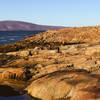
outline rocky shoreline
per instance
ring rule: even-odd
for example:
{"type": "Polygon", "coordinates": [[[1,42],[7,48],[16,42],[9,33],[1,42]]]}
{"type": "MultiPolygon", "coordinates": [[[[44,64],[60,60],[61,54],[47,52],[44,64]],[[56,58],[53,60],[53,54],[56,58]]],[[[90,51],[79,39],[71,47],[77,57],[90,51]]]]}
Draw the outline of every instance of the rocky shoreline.
{"type": "Polygon", "coordinates": [[[22,94],[26,93],[30,95],[34,98],[42,100],[99,100],[100,98],[100,80],[99,82],[100,76],[100,34],[99,29],[100,31],[100,26],[97,26],[93,27],[87,27],[71,28],[63,29],[56,31],[49,31],[34,35],[34,36],[27,37],[22,41],[17,42],[10,44],[0,46],[0,85],[5,85],[11,87],[16,91],[20,91],[22,94]]]}

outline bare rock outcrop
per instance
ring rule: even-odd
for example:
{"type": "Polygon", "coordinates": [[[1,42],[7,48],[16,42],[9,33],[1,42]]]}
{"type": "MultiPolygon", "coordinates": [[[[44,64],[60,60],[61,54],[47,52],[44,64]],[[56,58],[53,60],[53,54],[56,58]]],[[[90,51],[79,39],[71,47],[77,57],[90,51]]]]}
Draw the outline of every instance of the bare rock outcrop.
{"type": "Polygon", "coordinates": [[[5,80],[10,79],[22,80],[26,80],[28,76],[26,74],[26,70],[21,68],[10,68],[6,69],[5,67],[5,69],[1,74],[1,79],[3,80],[7,79],[5,80]]]}
{"type": "Polygon", "coordinates": [[[68,100],[66,99],[71,100],[99,100],[100,98],[99,94],[100,94],[99,88],[100,83],[99,81],[100,75],[89,74],[77,72],[69,72],[63,71],[60,71],[56,72],[49,74],[48,75],[38,79],[32,82],[31,85],[30,85],[24,90],[27,90],[29,94],[33,96],[34,97],[39,98],[43,100],[68,100]]]}
{"type": "MultiPolygon", "coordinates": [[[[3,81],[7,83],[9,79],[12,80],[17,81],[15,82],[21,83],[21,87],[25,88],[28,84],[29,85],[25,90],[32,96],[36,98],[39,98],[43,100],[99,100],[100,98],[100,79],[100,30],[100,26],[97,26],[93,27],[83,27],[63,29],[58,31],[49,31],[34,35],[34,36],[27,37],[22,41],[6,45],[0,47],[0,79],[1,85],[3,81]]],[[[19,84],[15,85],[19,87],[19,84]]]]}
{"type": "MultiPolygon", "coordinates": [[[[85,50],[85,54],[90,56],[95,55],[95,56],[100,54],[100,45],[94,45],[90,47],[89,47],[85,50]]],[[[98,42],[98,44],[99,44],[99,43],[98,42]]]]}
{"type": "Polygon", "coordinates": [[[35,42],[49,42],[47,43],[52,42],[59,42],[64,44],[65,43],[70,44],[85,43],[83,42],[88,43],[100,41],[99,39],[100,37],[100,33],[99,35],[100,30],[100,26],[92,26],[90,27],[79,27],[67,28],[56,31],[55,30],[53,31],[47,31],[40,34],[38,34],[34,36],[28,38],[28,37],[24,40],[33,42],[37,41],[35,42]]]}

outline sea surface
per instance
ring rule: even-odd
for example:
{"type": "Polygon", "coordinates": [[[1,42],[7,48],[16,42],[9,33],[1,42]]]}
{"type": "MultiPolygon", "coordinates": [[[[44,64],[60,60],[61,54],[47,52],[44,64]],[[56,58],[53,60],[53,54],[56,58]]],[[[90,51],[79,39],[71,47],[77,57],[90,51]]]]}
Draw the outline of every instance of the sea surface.
{"type": "Polygon", "coordinates": [[[41,32],[45,32],[43,31],[0,31],[0,46],[6,44],[7,44],[21,40],[22,40],[27,36],[29,36],[40,33],[41,32]]]}
{"type": "Polygon", "coordinates": [[[26,94],[18,96],[12,96],[6,97],[0,96],[0,100],[33,100],[31,97],[26,94]]]}

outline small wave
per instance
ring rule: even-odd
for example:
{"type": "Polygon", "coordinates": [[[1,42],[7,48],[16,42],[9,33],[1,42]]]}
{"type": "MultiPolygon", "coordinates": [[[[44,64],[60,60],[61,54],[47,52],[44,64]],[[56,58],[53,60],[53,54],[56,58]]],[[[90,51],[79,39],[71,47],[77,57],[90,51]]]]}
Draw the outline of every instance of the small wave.
{"type": "Polygon", "coordinates": [[[16,39],[12,38],[8,40],[14,41],[16,39]]]}
{"type": "Polygon", "coordinates": [[[7,40],[0,40],[0,42],[5,42],[9,40],[7,40]]]}

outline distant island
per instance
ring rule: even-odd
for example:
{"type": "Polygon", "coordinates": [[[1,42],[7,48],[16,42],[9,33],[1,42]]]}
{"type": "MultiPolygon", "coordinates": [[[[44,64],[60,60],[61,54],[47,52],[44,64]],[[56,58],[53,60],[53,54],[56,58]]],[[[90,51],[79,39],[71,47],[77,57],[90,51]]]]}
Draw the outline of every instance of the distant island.
{"type": "Polygon", "coordinates": [[[0,31],[35,31],[39,30],[37,31],[44,30],[57,30],[62,28],[66,28],[65,27],[61,26],[55,26],[41,25],[35,24],[26,22],[18,21],[0,21],[0,31]]]}
{"type": "Polygon", "coordinates": [[[19,41],[24,39],[24,37],[33,35],[38,33],[47,31],[48,30],[56,30],[61,29],[66,27],[58,26],[54,26],[40,25],[26,22],[18,21],[0,21],[0,45],[2,45],[14,42],[19,41]]]}

